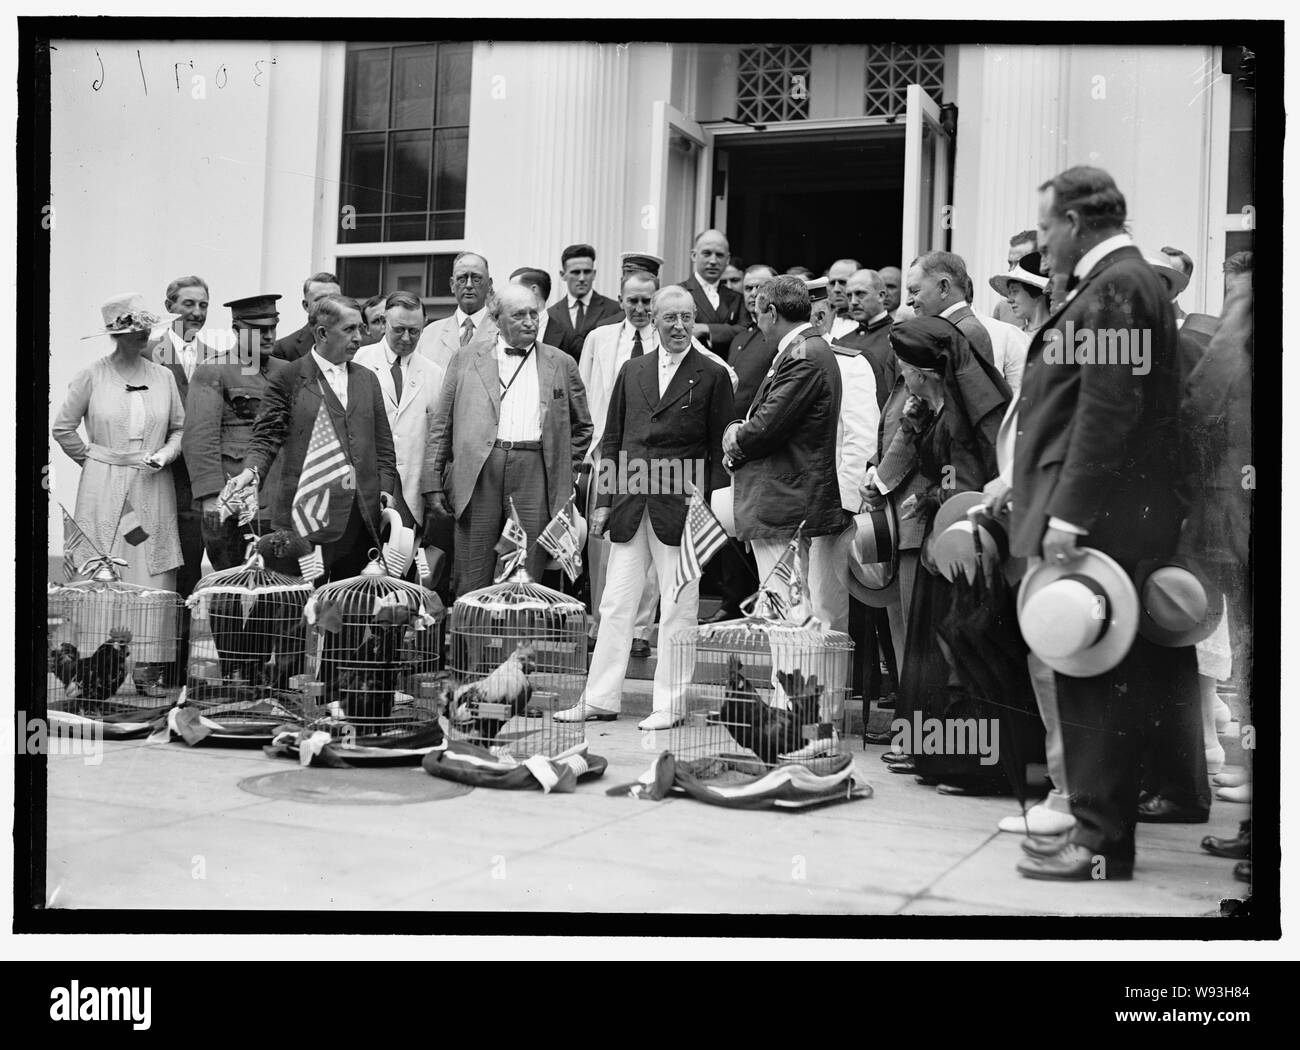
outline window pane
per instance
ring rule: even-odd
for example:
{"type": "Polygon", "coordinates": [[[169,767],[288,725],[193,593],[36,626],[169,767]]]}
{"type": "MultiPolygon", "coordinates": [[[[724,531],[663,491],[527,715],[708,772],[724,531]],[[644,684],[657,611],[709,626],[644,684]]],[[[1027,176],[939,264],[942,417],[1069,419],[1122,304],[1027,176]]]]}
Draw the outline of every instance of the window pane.
{"type": "Polygon", "coordinates": [[[367,134],[345,136],[343,146],[343,171],[340,189],[340,207],[353,206],[358,213],[376,213],[382,210],[382,188],[384,184],[384,134],[367,134]]]}
{"type": "Polygon", "coordinates": [[[347,225],[341,227],[339,243],[372,243],[382,239],[382,225],[380,215],[358,216],[349,219],[347,225]]]}
{"type": "Polygon", "coordinates": [[[465,209],[466,189],[468,131],[461,129],[434,132],[435,184],[433,209],[438,211],[449,210],[461,210],[465,209]]]}
{"type": "Polygon", "coordinates": [[[1253,231],[1231,231],[1226,234],[1225,241],[1225,259],[1240,251],[1253,251],[1253,231]]]}
{"type": "Polygon", "coordinates": [[[394,84],[391,127],[398,128],[431,127],[433,120],[434,75],[436,50],[435,45],[423,45],[416,47],[396,48],[393,53],[393,66],[394,84]]]}
{"type": "Polygon", "coordinates": [[[391,157],[389,166],[390,188],[387,211],[394,213],[423,213],[429,211],[428,194],[430,155],[429,132],[402,132],[391,135],[391,157]]]}
{"type": "Polygon", "coordinates": [[[464,211],[451,213],[437,214],[431,217],[429,238],[434,240],[445,239],[458,239],[464,237],[464,211]]]}
{"type": "Polygon", "coordinates": [[[385,48],[349,52],[347,58],[344,130],[360,130],[381,129],[386,126],[389,94],[388,88],[389,50],[385,48]]]}
{"type": "Polygon", "coordinates": [[[336,263],[335,271],[340,280],[340,284],[344,294],[363,300],[381,292],[380,278],[381,260],[377,258],[339,258],[336,263]]]}
{"type": "Polygon", "coordinates": [[[455,254],[443,254],[430,257],[430,294],[436,297],[450,295],[450,284],[455,254]]]}
{"type": "Polygon", "coordinates": [[[427,268],[427,256],[390,256],[385,259],[384,276],[384,287],[386,291],[406,291],[418,297],[426,295],[425,283],[427,268]]]}
{"type": "Polygon", "coordinates": [[[386,216],[384,220],[384,233],[383,240],[400,241],[426,240],[426,227],[427,217],[425,213],[419,213],[414,215],[402,215],[386,216]]]}
{"type": "Polygon", "coordinates": [[[464,43],[442,45],[438,70],[437,125],[469,125],[469,100],[472,54],[471,45],[464,43]]]}

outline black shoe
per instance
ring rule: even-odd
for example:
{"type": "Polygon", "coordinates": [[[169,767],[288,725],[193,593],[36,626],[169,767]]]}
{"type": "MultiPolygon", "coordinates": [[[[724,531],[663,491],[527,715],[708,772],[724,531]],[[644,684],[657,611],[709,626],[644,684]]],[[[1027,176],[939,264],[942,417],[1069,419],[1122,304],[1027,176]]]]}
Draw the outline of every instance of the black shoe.
{"type": "Polygon", "coordinates": [[[636,639],[631,643],[630,652],[631,658],[648,658],[651,654],[651,647],[648,641],[643,639],[636,639]]]}
{"type": "Polygon", "coordinates": [[[1020,843],[1022,850],[1030,856],[1039,857],[1049,856],[1058,852],[1069,842],[1069,832],[1064,832],[1057,835],[1027,835],[1020,843]]]}
{"type": "Polygon", "coordinates": [[[1125,858],[1106,857],[1078,843],[1070,842],[1050,854],[1044,855],[1025,856],[1016,864],[1017,872],[1028,878],[1063,881],[1117,881],[1132,879],[1134,860],[1125,858]]]}
{"type": "Polygon", "coordinates": [[[867,732],[863,734],[864,743],[874,745],[891,745],[894,739],[894,734],[888,732],[878,733],[867,732]]]}
{"type": "Polygon", "coordinates": [[[1157,794],[1150,797],[1138,804],[1137,818],[1138,822],[1159,823],[1208,823],[1209,813],[1208,808],[1204,809],[1181,805],[1157,794]]]}
{"type": "Polygon", "coordinates": [[[1252,860],[1242,860],[1234,865],[1233,872],[1234,877],[1238,880],[1249,884],[1252,880],[1252,860]]]}
{"type": "Polygon", "coordinates": [[[890,763],[887,767],[891,773],[903,775],[910,775],[918,773],[914,760],[908,755],[903,761],[890,763]]]}
{"type": "Polygon", "coordinates": [[[1251,833],[1250,820],[1242,821],[1236,838],[1223,838],[1215,836],[1207,836],[1201,840],[1201,847],[1212,855],[1230,859],[1249,859],[1251,852],[1251,833]]]}
{"type": "Polygon", "coordinates": [[[913,780],[920,786],[939,786],[940,782],[938,777],[930,775],[916,775],[913,780]]]}
{"type": "Polygon", "coordinates": [[[891,765],[907,761],[911,761],[912,756],[908,754],[889,750],[881,753],[881,760],[887,764],[891,765]]]}
{"type": "Polygon", "coordinates": [[[879,709],[896,709],[897,694],[892,693],[885,697],[878,697],[875,702],[875,706],[879,709]]]}
{"type": "Polygon", "coordinates": [[[714,614],[700,621],[700,622],[709,624],[744,618],[744,613],[740,610],[738,606],[730,605],[724,603],[714,614]]]}
{"type": "Polygon", "coordinates": [[[937,793],[942,795],[976,797],[985,797],[1011,794],[1009,788],[995,782],[971,781],[960,781],[958,782],[943,782],[938,785],[937,793]]]}

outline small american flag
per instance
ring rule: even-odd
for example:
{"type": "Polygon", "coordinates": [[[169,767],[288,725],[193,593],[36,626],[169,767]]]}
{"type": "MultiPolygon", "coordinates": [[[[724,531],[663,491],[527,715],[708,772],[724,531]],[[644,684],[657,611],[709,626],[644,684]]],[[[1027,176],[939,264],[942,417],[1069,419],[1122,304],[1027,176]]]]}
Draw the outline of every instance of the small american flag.
{"type": "Polygon", "coordinates": [[[702,490],[697,487],[688,506],[675,578],[676,596],[691,582],[700,578],[705,564],[727,541],[726,533],[704,500],[702,490]]]}
{"type": "Polygon", "coordinates": [[[300,571],[302,576],[309,581],[313,581],[323,575],[325,570],[321,547],[317,545],[313,547],[311,554],[299,558],[300,571]]]}
{"type": "Polygon", "coordinates": [[[333,425],[328,416],[326,405],[322,402],[315,421],[292,506],[292,518],[295,530],[300,536],[308,536],[319,531],[329,523],[329,506],[331,495],[351,473],[351,467],[333,425]]]}
{"type": "Polygon", "coordinates": [[[64,527],[63,556],[66,579],[71,580],[77,578],[79,567],[89,560],[97,556],[99,552],[95,549],[85,534],[65,508],[61,506],[64,527]]]}

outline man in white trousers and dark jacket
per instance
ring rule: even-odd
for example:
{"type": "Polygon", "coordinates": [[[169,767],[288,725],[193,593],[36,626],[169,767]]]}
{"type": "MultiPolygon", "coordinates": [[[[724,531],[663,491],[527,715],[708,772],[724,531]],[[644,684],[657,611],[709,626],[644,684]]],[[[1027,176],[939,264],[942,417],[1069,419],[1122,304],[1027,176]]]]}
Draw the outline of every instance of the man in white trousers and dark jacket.
{"type": "MultiPolygon", "coordinates": [[[[673,285],[656,293],[652,310],[660,344],[653,352],[629,359],[618,374],[610,400],[596,472],[591,483],[598,491],[588,530],[596,536],[608,534],[611,541],[605,588],[600,607],[601,627],[590,666],[586,691],[579,704],[552,716],[562,722],[614,720],[619,712],[636,611],[649,572],[653,570],[661,593],[661,640],[698,622],[699,582],[692,579],[678,594],[675,579],[691,487],[701,488],[705,499],[725,481],[721,447],[722,432],[732,416],[733,390],[728,370],[691,345],[696,310],[690,292],[673,285]]],[[[652,713],[638,725],[642,730],[669,729],[685,719],[682,693],[687,682],[672,680],[672,660],[661,657],[656,668],[652,713]]]]}

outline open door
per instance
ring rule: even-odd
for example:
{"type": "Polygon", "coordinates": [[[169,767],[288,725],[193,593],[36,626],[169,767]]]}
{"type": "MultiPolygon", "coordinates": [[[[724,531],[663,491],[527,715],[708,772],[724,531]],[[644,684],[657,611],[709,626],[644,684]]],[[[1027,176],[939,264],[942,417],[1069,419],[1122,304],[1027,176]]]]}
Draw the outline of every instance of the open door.
{"type": "Polygon", "coordinates": [[[650,174],[650,214],[642,216],[642,227],[647,230],[650,250],[665,260],[664,277],[669,280],[687,272],[694,234],[709,226],[713,208],[712,191],[713,135],[664,101],[655,101],[653,113],[650,174]]]}
{"type": "Polygon", "coordinates": [[[926,250],[949,250],[951,240],[951,188],[952,138],[942,125],[939,107],[919,84],[910,84],[907,88],[906,99],[902,247],[902,265],[905,271],[912,260],[926,250]]]}

